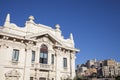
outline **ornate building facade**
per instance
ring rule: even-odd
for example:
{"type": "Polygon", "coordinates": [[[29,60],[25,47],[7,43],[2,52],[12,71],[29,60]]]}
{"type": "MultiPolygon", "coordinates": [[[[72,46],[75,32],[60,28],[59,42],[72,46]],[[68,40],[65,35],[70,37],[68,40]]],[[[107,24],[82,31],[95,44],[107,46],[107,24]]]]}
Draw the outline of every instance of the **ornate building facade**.
{"type": "Polygon", "coordinates": [[[25,26],[26,27],[20,27],[15,24],[10,22],[10,14],[8,14],[5,21],[4,25],[0,27],[0,79],[3,80],[58,80],[73,79],[75,76],[75,53],[80,51],[74,47],[74,40],[72,34],[69,35],[71,36],[67,39],[64,39],[64,38],[60,29],[60,26],[57,24],[54,29],[48,26],[40,24],[36,24],[34,21],[34,17],[32,16],[30,16],[28,21],[26,21],[25,26]]]}

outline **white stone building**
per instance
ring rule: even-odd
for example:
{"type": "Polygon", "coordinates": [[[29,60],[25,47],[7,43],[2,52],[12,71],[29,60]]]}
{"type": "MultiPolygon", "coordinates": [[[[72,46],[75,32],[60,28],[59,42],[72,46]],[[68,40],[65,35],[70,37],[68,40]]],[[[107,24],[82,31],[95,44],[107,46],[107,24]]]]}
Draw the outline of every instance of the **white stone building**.
{"type": "Polygon", "coordinates": [[[64,39],[64,38],[60,29],[60,26],[58,25],[54,26],[57,28],[53,29],[48,26],[40,24],[36,24],[34,21],[34,17],[32,16],[30,16],[28,22],[27,20],[24,27],[19,27],[15,24],[10,22],[10,14],[8,14],[6,18],[5,22],[3,26],[0,26],[0,80],[63,80],[69,78],[69,79],[73,79],[75,76],[75,53],[80,51],[74,47],[74,40],[72,34],[69,35],[71,36],[67,39],[64,39]]]}
{"type": "Polygon", "coordinates": [[[85,73],[88,69],[88,68],[84,66],[80,66],[78,67],[77,68],[77,76],[86,76],[86,73],[85,73]]]}
{"type": "Polygon", "coordinates": [[[86,66],[89,68],[90,68],[94,66],[95,68],[97,66],[97,62],[96,59],[91,59],[93,60],[89,60],[86,62],[86,66]]]}

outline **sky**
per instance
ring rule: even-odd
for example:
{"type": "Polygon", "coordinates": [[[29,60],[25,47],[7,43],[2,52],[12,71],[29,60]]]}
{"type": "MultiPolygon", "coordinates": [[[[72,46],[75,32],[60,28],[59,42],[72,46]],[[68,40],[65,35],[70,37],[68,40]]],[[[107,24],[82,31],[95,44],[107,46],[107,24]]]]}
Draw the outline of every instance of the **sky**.
{"type": "Polygon", "coordinates": [[[49,26],[53,28],[55,28],[55,25],[58,24],[61,26],[62,34],[65,38],[68,38],[71,32],[72,33],[73,33],[75,43],[75,47],[81,50],[76,55],[76,65],[79,64],[85,63],[87,60],[94,59],[101,60],[110,59],[114,59],[119,62],[120,62],[120,0],[0,0],[0,25],[2,26],[4,23],[7,13],[9,13],[11,16],[11,23],[15,23],[19,26],[24,27],[25,23],[28,19],[29,16],[32,15],[35,17],[35,23],[39,24],[43,24],[49,26]]]}

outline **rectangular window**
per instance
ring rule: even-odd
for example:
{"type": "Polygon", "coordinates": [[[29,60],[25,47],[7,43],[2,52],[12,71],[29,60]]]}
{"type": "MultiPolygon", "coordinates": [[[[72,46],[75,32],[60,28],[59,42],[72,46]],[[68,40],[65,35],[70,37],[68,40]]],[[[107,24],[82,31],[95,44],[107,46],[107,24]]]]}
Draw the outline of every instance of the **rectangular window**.
{"type": "Polygon", "coordinates": [[[46,80],[46,78],[44,77],[40,77],[39,80],[46,80]]]}
{"type": "Polygon", "coordinates": [[[67,58],[63,58],[63,67],[66,68],[67,66],[67,58]]]}
{"type": "Polygon", "coordinates": [[[39,63],[47,64],[48,56],[48,54],[46,53],[40,53],[40,56],[39,63]]]}
{"type": "Polygon", "coordinates": [[[30,77],[30,80],[33,80],[33,77],[30,77]]]}
{"type": "Polygon", "coordinates": [[[51,79],[54,80],[54,78],[51,79]]]}
{"type": "Polygon", "coordinates": [[[52,54],[51,57],[51,64],[54,64],[54,54],[52,54]]]}
{"type": "Polygon", "coordinates": [[[13,49],[12,61],[18,61],[19,57],[19,50],[15,49],[13,49]]]}
{"type": "Polygon", "coordinates": [[[35,62],[35,51],[32,51],[32,60],[31,58],[32,63],[35,62]]]}

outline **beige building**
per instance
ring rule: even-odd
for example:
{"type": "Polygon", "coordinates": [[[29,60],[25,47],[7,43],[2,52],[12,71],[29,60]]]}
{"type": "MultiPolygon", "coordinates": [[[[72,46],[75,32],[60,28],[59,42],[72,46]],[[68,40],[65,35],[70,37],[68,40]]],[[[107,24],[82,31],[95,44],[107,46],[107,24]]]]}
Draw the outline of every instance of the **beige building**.
{"type": "Polygon", "coordinates": [[[119,69],[116,61],[112,59],[107,59],[109,60],[104,60],[103,64],[104,63],[103,69],[102,67],[103,75],[103,76],[108,77],[114,77],[119,75],[119,69]]]}
{"type": "Polygon", "coordinates": [[[10,22],[10,14],[8,14],[5,21],[4,25],[0,27],[0,79],[3,80],[63,80],[68,79],[66,78],[73,79],[75,76],[75,53],[79,51],[79,50],[74,47],[74,40],[72,34],[69,35],[71,36],[67,39],[64,39],[63,34],[62,36],[62,31],[60,30],[60,26],[57,24],[54,29],[48,26],[40,24],[36,24],[34,21],[34,17],[32,16],[30,16],[28,22],[27,20],[24,27],[19,27],[15,24],[10,22]]]}
{"type": "Polygon", "coordinates": [[[97,69],[95,68],[90,68],[85,71],[85,76],[92,76],[93,74],[97,74],[97,69]]]}
{"type": "Polygon", "coordinates": [[[78,64],[77,69],[77,74],[76,72],[77,76],[86,76],[85,72],[88,70],[87,67],[83,66],[79,66],[78,64]]]}
{"type": "Polygon", "coordinates": [[[96,67],[97,65],[96,61],[97,63],[96,59],[91,59],[93,60],[89,60],[86,62],[86,66],[89,68],[96,67]]]}
{"type": "Polygon", "coordinates": [[[115,60],[111,59],[107,59],[109,60],[104,60],[104,66],[116,66],[117,65],[115,60]]]}
{"type": "Polygon", "coordinates": [[[95,59],[91,60],[89,60],[85,63],[87,64],[78,65],[77,68],[77,72],[78,76],[82,76],[87,75],[85,76],[90,76],[94,74],[97,74],[98,77],[115,77],[120,75],[120,63],[115,61],[116,60],[110,59],[98,61],[95,59]]]}

